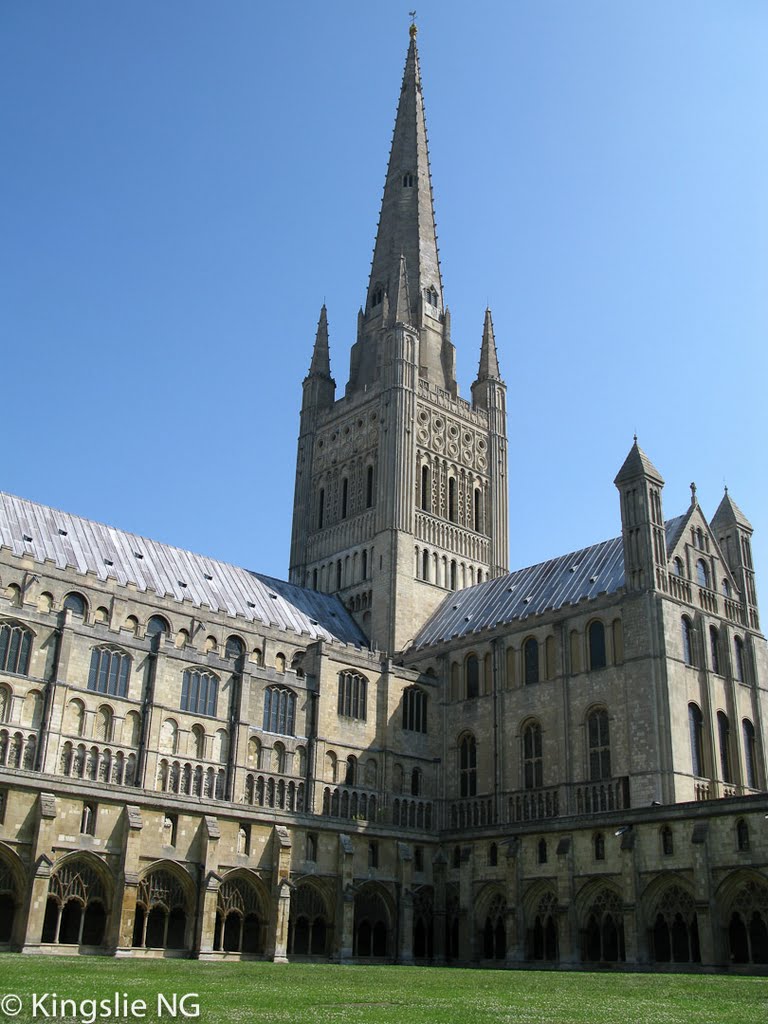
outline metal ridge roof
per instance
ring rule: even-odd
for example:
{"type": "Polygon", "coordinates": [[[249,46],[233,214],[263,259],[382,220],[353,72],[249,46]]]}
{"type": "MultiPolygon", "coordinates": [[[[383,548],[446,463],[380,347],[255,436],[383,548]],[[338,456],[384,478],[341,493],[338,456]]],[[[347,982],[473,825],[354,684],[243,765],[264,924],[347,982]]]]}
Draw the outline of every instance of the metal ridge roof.
{"type": "Polygon", "coordinates": [[[61,570],[70,568],[81,574],[92,573],[103,583],[110,579],[121,585],[134,584],[139,592],[151,593],[196,608],[207,606],[213,611],[316,639],[368,647],[368,641],[337,596],[320,593],[222,562],[0,492],[0,546],[10,549],[18,557],[28,556],[41,563],[51,561],[61,570]]]}
{"type": "Polygon", "coordinates": [[[574,605],[583,599],[593,599],[604,593],[615,593],[624,583],[623,541],[618,537],[502,576],[448,596],[414,639],[413,650],[449,641],[569,605],[574,605]]]}

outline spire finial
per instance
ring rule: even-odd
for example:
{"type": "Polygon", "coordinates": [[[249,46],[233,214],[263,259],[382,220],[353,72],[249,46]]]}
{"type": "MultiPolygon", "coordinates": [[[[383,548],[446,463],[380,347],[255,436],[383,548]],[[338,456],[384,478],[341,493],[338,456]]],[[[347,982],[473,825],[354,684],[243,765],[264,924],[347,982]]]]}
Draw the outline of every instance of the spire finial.
{"type": "Polygon", "coordinates": [[[416,37],[418,30],[415,22],[417,13],[415,10],[408,12],[411,19],[411,24],[409,30],[410,37],[412,40],[416,37]]]}
{"type": "Polygon", "coordinates": [[[691,494],[692,504],[697,504],[696,492],[697,490],[695,482],[691,482],[690,486],[691,494]]]}
{"type": "Polygon", "coordinates": [[[635,432],[633,436],[634,443],[636,444],[638,440],[638,436],[636,432],[635,432]]]}

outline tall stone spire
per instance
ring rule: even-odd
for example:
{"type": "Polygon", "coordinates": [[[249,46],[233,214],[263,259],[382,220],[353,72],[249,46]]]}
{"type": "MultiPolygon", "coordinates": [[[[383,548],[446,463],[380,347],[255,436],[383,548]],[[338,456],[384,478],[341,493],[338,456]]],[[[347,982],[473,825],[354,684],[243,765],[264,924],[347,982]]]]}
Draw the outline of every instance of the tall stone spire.
{"type": "Polygon", "coordinates": [[[439,261],[421,79],[416,41],[416,27],[412,25],[391,147],[363,317],[359,325],[356,344],[352,347],[347,395],[367,390],[379,381],[390,347],[384,333],[395,321],[418,330],[418,341],[414,348],[419,378],[455,396],[457,392],[455,373],[455,354],[446,330],[442,283],[439,261]],[[403,265],[406,271],[407,288],[402,288],[401,273],[403,265]],[[408,311],[404,311],[401,304],[407,294],[408,311]]]}
{"type": "Polygon", "coordinates": [[[390,153],[367,297],[367,311],[372,309],[377,287],[392,296],[399,278],[399,264],[401,255],[405,256],[408,274],[408,288],[411,301],[411,322],[416,324],[416,305],[420,296],[433,289],[434,306],[441,311],[443,307],[442,286],[438,253],[423,97],[416,39],[416,26],[411,25],[410,39],[390,153]]]}

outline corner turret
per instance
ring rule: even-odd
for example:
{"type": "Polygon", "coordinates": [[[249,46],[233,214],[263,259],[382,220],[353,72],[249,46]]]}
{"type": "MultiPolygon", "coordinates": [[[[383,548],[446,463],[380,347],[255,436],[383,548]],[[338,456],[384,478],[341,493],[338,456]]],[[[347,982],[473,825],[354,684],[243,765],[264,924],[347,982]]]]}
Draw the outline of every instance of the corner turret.
{"type": "Polygon", "coordinates": [[[664,484],[662,476],[639,445],[635,436],[633,445],[614,481],[621,498],[621,515],[625,570],[625,585],[628,591],[666,590],[666,570],[667,564],[665,531],[661,495],[664,484]]]}

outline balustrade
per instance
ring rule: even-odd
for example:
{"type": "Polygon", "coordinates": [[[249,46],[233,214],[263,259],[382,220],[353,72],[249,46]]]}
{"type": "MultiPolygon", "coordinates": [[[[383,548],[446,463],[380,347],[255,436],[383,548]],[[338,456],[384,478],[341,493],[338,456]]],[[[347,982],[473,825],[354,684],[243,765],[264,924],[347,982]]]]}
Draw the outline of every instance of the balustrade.
{"type": "Polygon", "coordinates": [[[0,767],[17,768],[28,770],[36,770],[37,738],[36,733],[18,729],[1,729],[0,734],[0,767]]]}
{"type": "Polygon", "coordinates": [[[373,793],[347,787],[333,787],[325,786],[323,793],[322,815],[327,816],[348,819],[375,821],[377,812],[377,795],[373,793]]]}
{"type": "Polygon", "coordinates": [[[453,802],[450,807],[449,819],[451,828],[464,828],[470,826],[480,826],[493,824],[497,821],[493,806],[493,801],[491,797],[483,797],[453,802]]]}
{"type": "Polygon", "coordinates": [[[404,828],[426,829],[431,830],[433,821],[433,811],[431,802],[418,799],[402,798],[395,798],[392,805],[392,824],[404,828]]]}

